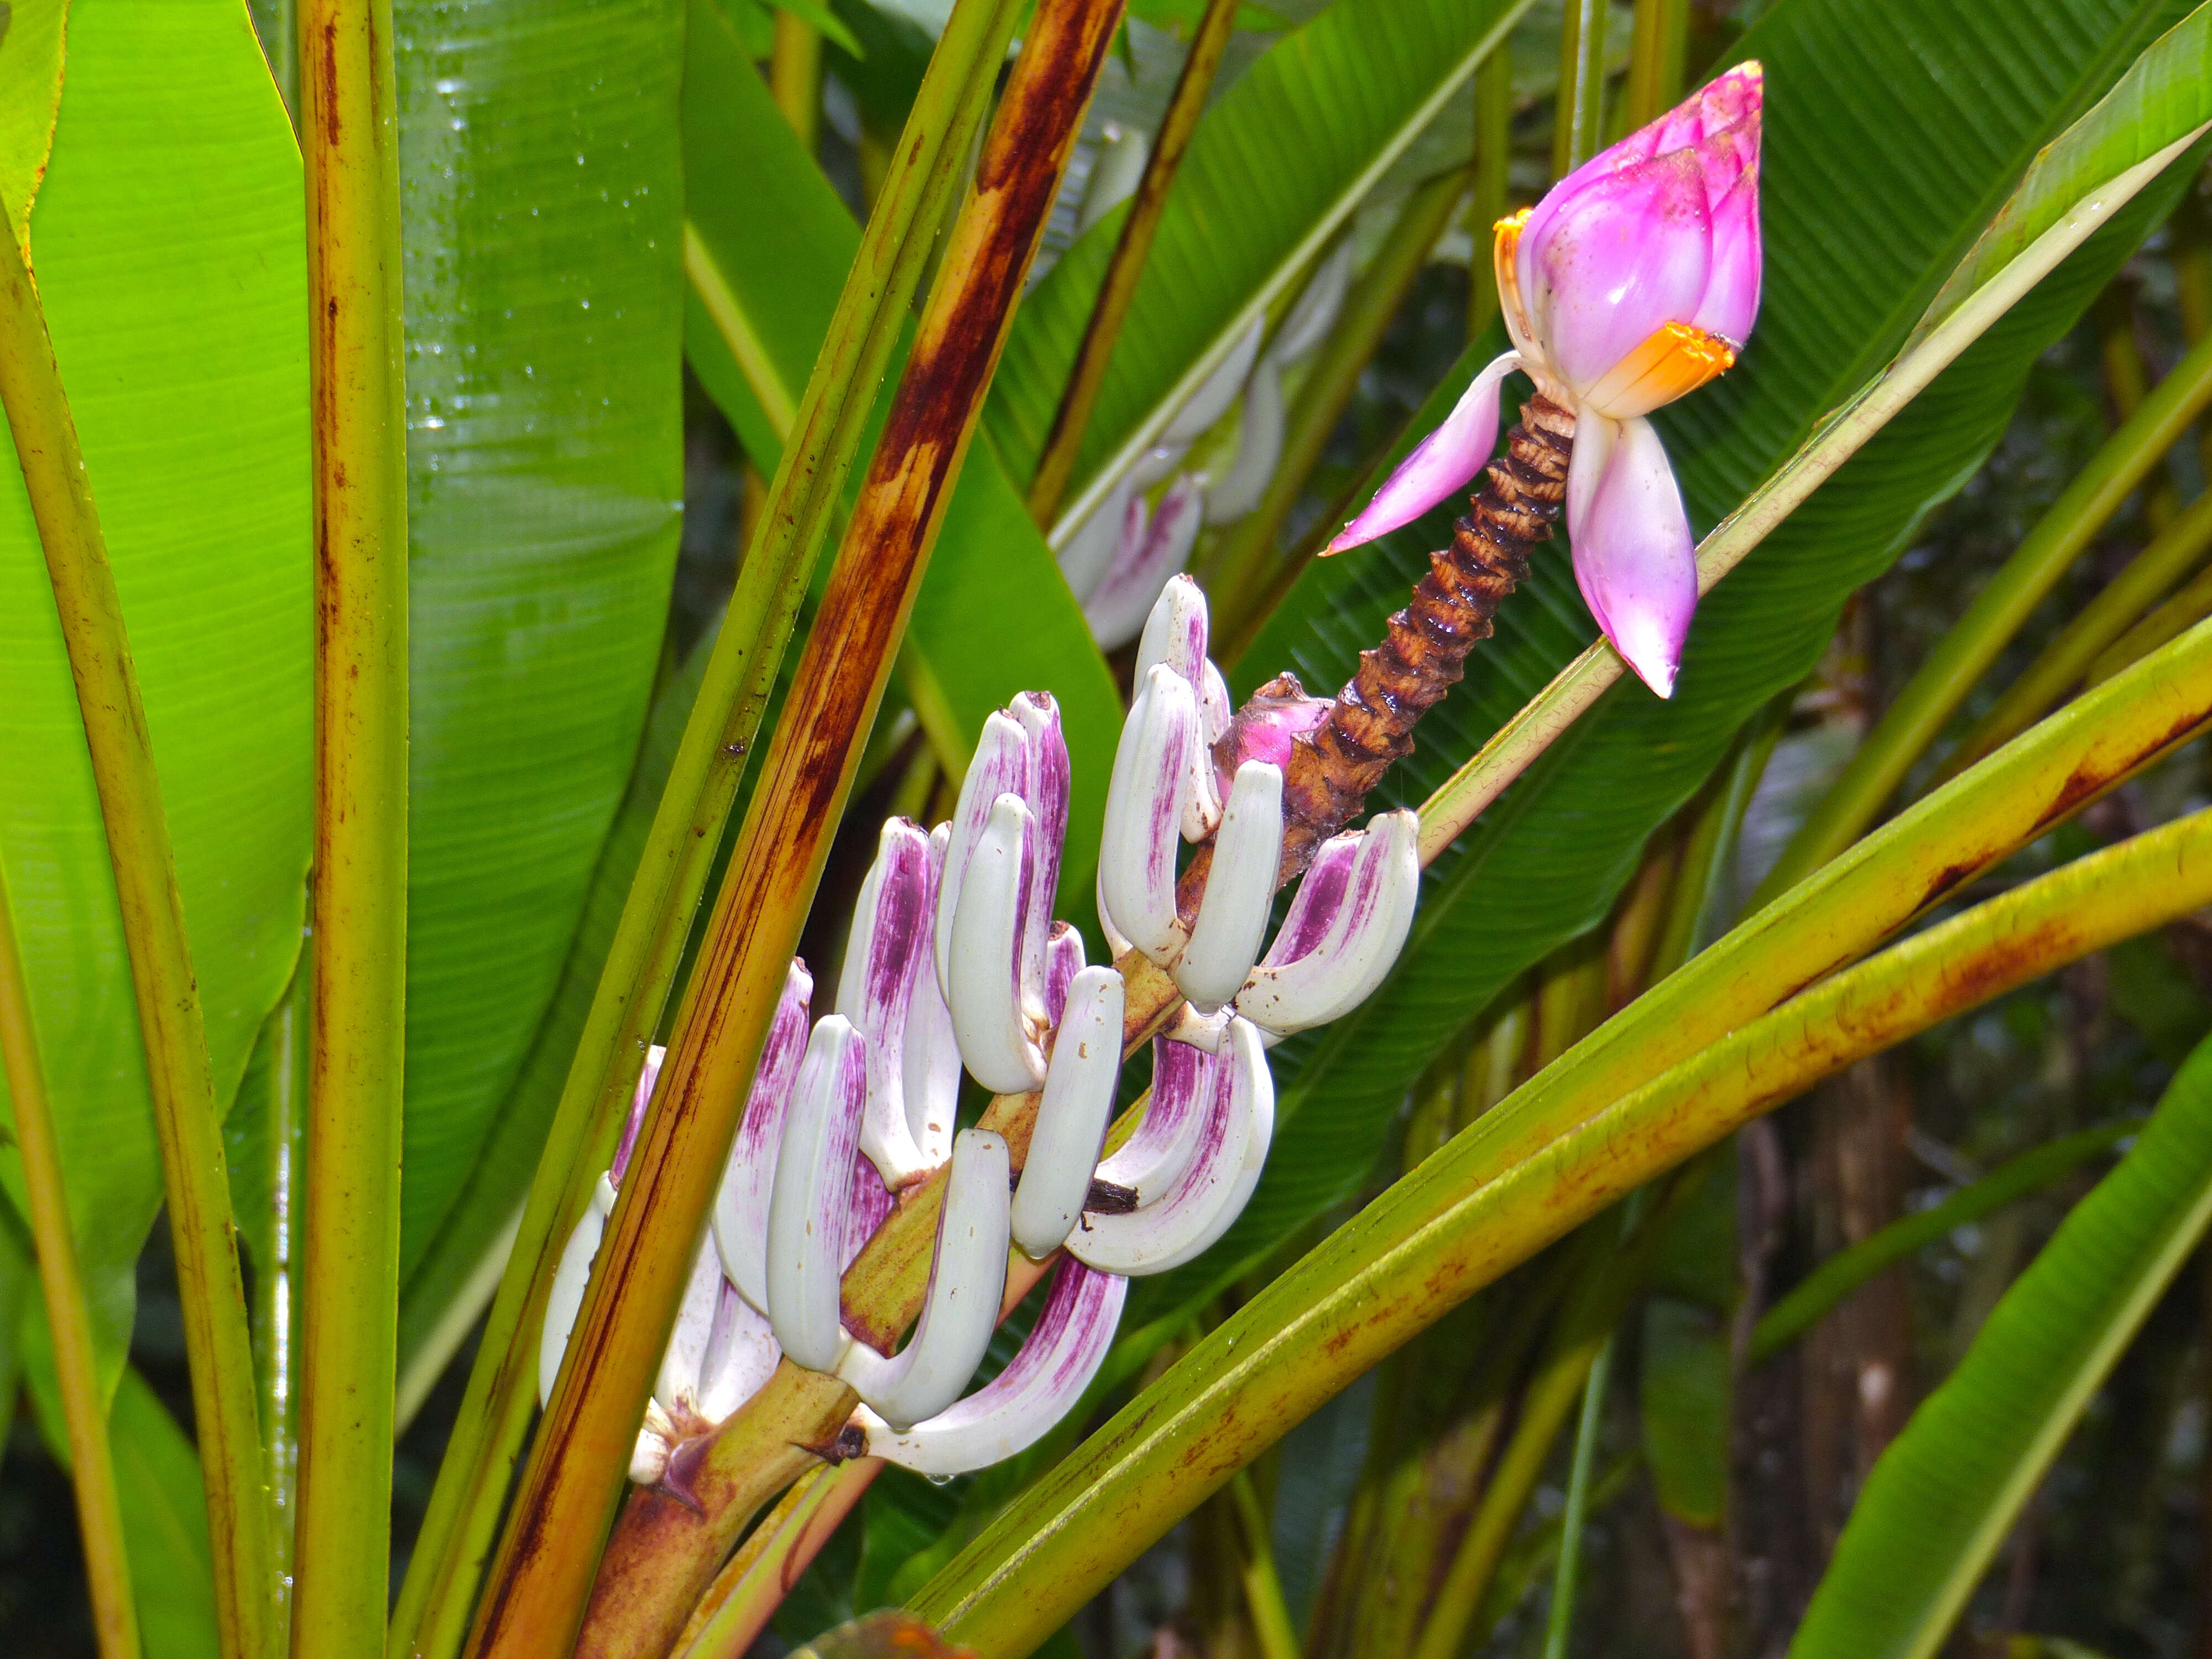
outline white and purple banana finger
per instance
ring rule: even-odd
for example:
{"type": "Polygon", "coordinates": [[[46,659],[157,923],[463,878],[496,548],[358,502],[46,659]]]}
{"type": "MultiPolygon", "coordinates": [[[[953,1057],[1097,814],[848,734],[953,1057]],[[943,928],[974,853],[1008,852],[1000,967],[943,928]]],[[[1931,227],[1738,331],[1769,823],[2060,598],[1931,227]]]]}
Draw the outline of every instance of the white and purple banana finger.
{"type": "Polygon", "coordinates": [[[807,1044],[812,980],[803,961],[795,957],[787,973],[716,1199],[711,1221],[724,1272],[757,1312],[767,1313],[766,1256],[771,1189],[786,1117],[807,1044]]]}
{"type": "Polygon", "coordinates": [[[1045,1075],[1045,1056],[1038,1041],[1042,1022],[1042,960],[1033,1010],[1024,979],[1024,937],[1037,833],[1032,811],[1020,796],[1010,793],[1000,795],[974,847],[953,926],[946,994],[959,1050],[970,1074],[994,1093],[1020,1093],[1039,1087],[1045,1075]]]}
{"type": "Polygon", "coordinates": [[[1110,967],[1084,968],[1073,979],[1056,1036],[1024,1165],[1011,1205],[1012,1241],[1031,1258],[1040,1260],[1063,1243],[1082,1212],[1111,1114],[1119,1075],[1124,1004],[1122,977],[1110,967]]]}
{"type": "Polygon", "coordinates": [[[860,1122],[866,1099],[865,1046],[848,1021],[833,1013],[817,1022],[805,1050],[785,1126],[772,1187],[766,1258],[767,1310],[776,1340],[793,1362],[817,1371],[834,1372],[848,1341],[842,1326],[841,1284],[854,1194],[860,1122]]]}
{"type": "Polygon", "coordinates": [[[1128,1285],[1121,1276],[1099,1273],[1069,1257],[1058,1265],[1046,1305],[1012,1362],[990,1382],[938,1414],[901,1432],[866,1406],[854,1417],[864,1437],[864,1455],[878,1456],[926,1476],[939,1477],[968,1472],[1007,1460],[1036,1443],[1073,1408],[1096,1376],[1110,1348],[1128,1285]]]}
{"type": "Polygon", "coordinates": [[[957,1136],[946,1182],[928,1285],[920,1318],[904,1349],[888,1358],[861,1342],[853,1341],[836,1372],[888,1423],[901,1431],[945,1410],[959,1398],[983,1357],[998,1320],[1008,1265],[1010,1157],[1004,1138],[988,1131],[969,1128],[957,1136]]]}
{"type": "Polygon", "coordinates": [[[1420,878],[1415,814],[1402,810],[1378,815],[1357,837],[1334,837],[1302,883],[1300,893],[1267,956],[1249,977],[1235,1000],[1237,1012],[1277,1037],[1337,1019],[1366,999],[1388,975],[1408,936],[1418,900],[1420,878]],[[1322,878],[1311,903],[1304,890],[1322,878]]]}
{"type": "Polygon", "coordinates": [[[1222,818],[1206,885],[1191,927],[1188,945],[1171,969],[1178,987],[1198,1011],[1209,1013],[1233,999],[1259,958],[1274,894],[1283,841],[1282,770],[1269,763],[1252,759],[1239,766],[1222,818]]]}

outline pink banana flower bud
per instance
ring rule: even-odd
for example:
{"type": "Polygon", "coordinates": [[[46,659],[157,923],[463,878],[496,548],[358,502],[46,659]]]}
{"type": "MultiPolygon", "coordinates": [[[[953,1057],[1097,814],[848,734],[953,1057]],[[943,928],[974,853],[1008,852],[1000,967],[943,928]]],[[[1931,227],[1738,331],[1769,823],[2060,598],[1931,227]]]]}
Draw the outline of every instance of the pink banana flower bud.
{"type": "Polygon", "coordinates": [[[1308,697],[1296,675],[1286,672],[1261,686],[1232,718],[1229,731],[1213,745],[1214,767],[1224,795],[1240,767],[1246,760],[1262,760],[1280,769],[1288,767],[1295,739],[1310,735],[1325,721],[1334,704],[1331,699],[1308,697]]]}
{"type": "Polygon", "coordinates": [[[1668,113],[1575,170],[1537,205],[1498,222],[1494,252],[1502,310],[1516,348],[1480,372],[1449,417],[1404,462],[1327,550],[1343,551],[1411,521],[1468,483],[1487,461],[1497,440],[1502,379],[1516,368],[1577,420],[1565,509],[1577,583],[1598,623],[1632,668],[1662,697],[1670,695],[1698,593],[1693,543],[1676,482],[1649,414],[1731,368],[1757,317],[1762,271],[1757,190],[1762,95],[1761,68],[1751,61],[1732,68],[1668,113]]]}

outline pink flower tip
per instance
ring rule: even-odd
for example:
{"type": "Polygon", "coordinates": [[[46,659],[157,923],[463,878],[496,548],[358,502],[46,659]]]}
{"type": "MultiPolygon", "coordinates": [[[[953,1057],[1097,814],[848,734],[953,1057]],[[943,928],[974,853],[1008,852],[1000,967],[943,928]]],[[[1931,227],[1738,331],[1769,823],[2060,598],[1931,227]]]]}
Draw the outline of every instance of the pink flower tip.
{"type": "Polygon", "coordinates": [[[1323,554],[1333,554],[1355,547],[1414,520],[1469,483],[1488,460],[1495,446],[1499,422],[1500,386],[1505,375],[1520,366],[1519,354],[1509,352],[1492,361],[1478,374],[1445,419],[1405,458],[1364,509],[1333,539],[1323,554]]]}

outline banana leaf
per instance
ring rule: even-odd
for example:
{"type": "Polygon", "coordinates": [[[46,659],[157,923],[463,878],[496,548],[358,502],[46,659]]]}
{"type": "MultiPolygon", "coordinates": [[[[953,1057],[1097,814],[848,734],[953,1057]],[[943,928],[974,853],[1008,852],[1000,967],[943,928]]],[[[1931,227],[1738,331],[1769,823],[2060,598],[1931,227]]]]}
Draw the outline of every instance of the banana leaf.
{"type": "Polygon", "coordinates": [[[1963,1362],[1917,1412],[1869,1475],[1790,1650],[1794,1659],[1899,1659],[1936,1653],[1981,1576],[2105,1376],[2212,1222],[2212,1040],[2185,1062],[2134,1148],[2075,1207],[1988,1319],[1963,1362]]]}
{"type": "MultiPolygon", "coordinates": [[[[182,0],[154,9],[81,5],[70,14],[59,121],[29,226],[32,256],[107,543],[151,734],[203,1007],[218,1103],[232,1099],[260,1025],[287,982],[299,949],[309,845],[310,592],[303,193],[297,147],[242,8],[222,0],[182,0]]],[[[15,914],[104,1376],[118,1376],[133,1310],[132,1267],[162,1195],[152,1114],[109,856],[72,682],[36,532],[12,453],[0,471],[0,857],[15,914]]],[[[0,65],[31,33],[36,8],[18,11],[0,65]]],[[[9,1159],[0,1183],[21,1214],[21,1169],[9,1159]]]]}
{"type": "Polygon", "coordinates": [[[549,1006],[580,916],[586,887],[633,766],[665,626],[681,507],[681,173],[678,127],[682,10],[678,0],[514,0],[460,9],[429,0],[400,0],[395,9],[407,337],[410,565],[410,848],[403,1273],[412,1273],[466,1181],[549,1006]]]}

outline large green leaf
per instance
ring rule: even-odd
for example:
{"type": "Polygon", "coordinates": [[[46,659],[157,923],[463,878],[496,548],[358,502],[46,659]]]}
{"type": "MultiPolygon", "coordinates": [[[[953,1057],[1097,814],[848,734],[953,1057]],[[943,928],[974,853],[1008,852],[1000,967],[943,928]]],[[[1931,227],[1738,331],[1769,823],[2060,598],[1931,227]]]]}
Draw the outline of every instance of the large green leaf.
{"type": "Polygon", "coordinates": [[[1791,1647],[1795,1659],[1921,1659],[1941,1647],[1965,1601],[2103,1379],[2212,1221],[2212,1042],[2206,1042],[2184,1065],[2134,1149],[2073,1211],[1990,1316],[1960,1365],[1920,1407],[1869,1476],[1791,1647]]]}
{"type": "MultiPolygon", "coordinates": [[[[1369,190],[1460,88],[1484,52],[1509,29],[1528,0],[1342,0],[1276,44],[1219,100],[1201,123],[1176,180],[1080,450],[1067,520],[1078,520],[1112,473],[1141,448],[1346,222],[1369,190]]],[[[1025,480],[1035,468],[1125,214],[1110,214],[1071,248],[1025,301],[997,374],[985,420],[1014,477],[1025,480]]]]}
{"type": "Polygon", "coordinates": [[[17,0],[0,25],[0,216],[9,226],[20,228],[41,181],[51,150],[62,88],[66,0],[17,0]]]}
{"type": "MultiPolygon", "coordinates": [[[[186,0],[154,8],[82,0],[70,10],[68,69],[55,144],[29,227],[37,275],[107,543],[152,735],[220,1103],[232,1098],[260,1024],[287,982],[298,948],[308,844],[310,589],[303,195],[298,150],[241,7],[228,0],[186,0]]],[[[131,1321],[131,1267],[161,1192],[134,999],[101,820],[68,664],[30,511],[11,454],[0,477],[0,854],[15,914],[89,1295],[104,1354],[117,1359],[131,1321]]],[[[20,1167],[9,1152],[0,1176],[20,1205],[20,1167]]]]}
{"type": "Polygon", "coordinates": [[[403,1418],[410,1414],[482,1311],[538,1158],[647,839],[714,644],[711,630],[655,696],[629,783],[594,870],[568,957],[526,1060],[483,1143],[468,1182],[420,1260],[400,1299],[399,1407],[403,1418]]]}
{"type": "MultiPolygon", "coordinates": [[[[1528,965],[1604,916],[1651,830],[1702,784],[1746,718],[1812,668],[1850,592],[1887,567],[1924,513],[1971,476],[2003,428],[2032,362],[2068,326],[2172,201],[2197,161],[2185,156],[1993,328],[1721,584],[1699,609],[1674,699],[1662,703],[1634,684],[1619,685],[1429,872],[1413,937],[1391,981],[1353,1015],[1279,1052],[1281,1133],[1266,1177],[1243,1220],[1212,1260],[1139,1291],[1133,1323],[1182,1305],[1356,1190],[1408,1085],[1473,1013],[1528,965]]],[[[1741,45],[1766,65],[1766,134],[1762,187],[1767,279],[1761,319],[1737,370],[1659,417],[1698,527],[1720,519],[1892,356],[2041,147],[2083,112],[2186,7],[2170,0],[2036,0],[1996,13],[1972,0],[1934,0],[1901,15],[1879,0],[1785,0],[1741,45]],[[1951,72],[1961,61],[1987,66],[1967,83],[1951,72]]],[[[1534,578],[1501,610],[1498,629],[1370,805],[1417,804],[1595,635],[1561,549],[1540,554],[1534,578]]],[[[1340,685],[1449,532],[1443,512],[1369,550],[1314,566],[1239,667],[1243,685],[1288,665],[1312,686],[1340,685]]],[[[1448,408],[1447,386],[1424,416],[1448,408]]]]}
{"type": "MultiPolygon", "coordinates": [[[[684,113],[687,176],[687,353],[702,382],[729,416],[756,466],[773,471],[790,409],[795,407],[859,244],[859,228],[794,137],[720,15],[707,0],[692,0],[684,113]]],[[[1087,896],[1121,708],[1114,684],[1049,551],[986,441],[972,446],[911,617],[900,661],[900,678],[940,755],[963,767],[987,716],[1023,689],[1049,689],[1059,697],[1073,764],[1072,802],[1062,894],[1087,896]]]]}
{"type": "Polygon", "coordinates": [[[401,0],[394,10],[399,84],[410,450],[411,781],[406,1138],[402,1270],[417,1262],[465,1179],[544,1016],[574,933],[587,883],[630,770],[662,634],[680,512],[681,179],[677,127],[682,12],[677,0],[502,0],[459,9],[432,0],[401,0]]]}

